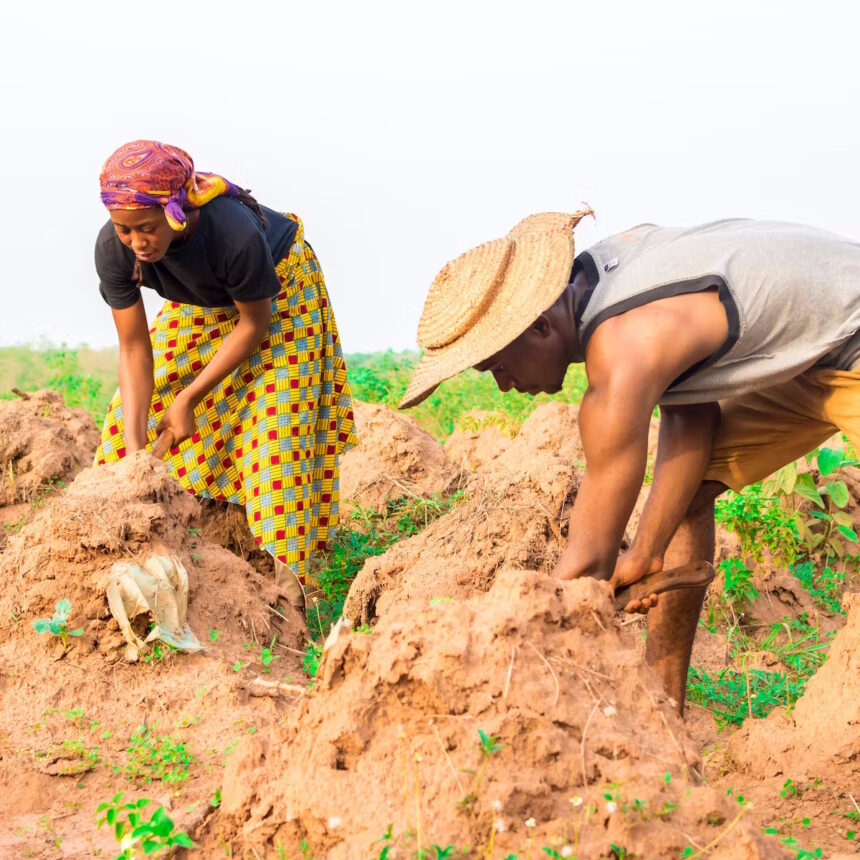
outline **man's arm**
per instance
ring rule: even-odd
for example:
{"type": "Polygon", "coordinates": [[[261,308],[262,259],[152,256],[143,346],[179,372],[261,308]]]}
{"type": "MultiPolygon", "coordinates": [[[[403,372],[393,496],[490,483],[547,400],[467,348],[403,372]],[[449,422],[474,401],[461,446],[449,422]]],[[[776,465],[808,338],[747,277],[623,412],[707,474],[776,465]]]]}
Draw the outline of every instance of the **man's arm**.
{"type": "Polygon", "coordinates": [[[612,340],[607,340],[597,349],[589,348],[589,387],[583,399],[579,414],[580,429],[586,460],[586,469],[570,519],[568,544],[554,571],[557,577],[567,579],[587,575],[607,580],[612,576],[623,534],[641,487],[646,465],[648,432],[651,412],[662,390],[656,391],[653,378],[643,367],[633,368],[623,359],[614,364],[605,347],[612,347],[612,340]]]}
{"type": "MultiPolygon", "coordinates": [[[[728,327],[726,316],[715,293],[698,293],[660,300],[609,319],[598,327],[587,347],[586,364],[589,386],[580,411],[580,428],[586,459],[586,472],[571,515],[569,541],[553,573],[562,580],[587,575],[609,580],[615,569],[623,532],[641,487],[646,463],[648,425],[655,405],[677,377],[697,362],[713,354],[726,339],[728,327]]],[[[671,510],[661,511],[660,504],[669,504],[668,492],[654,501],[652,519],[667,529],[675,515],[671,510]]],[[[694,443],[700,447],[696,462],[709,455],[711,435],[694,443]]],[[[691,482],[700,480],[704,465],[698,475],[682,479],[691,482]]],[[[678,474],[686,464],[677,464],[678,474]]],[[[690,498],[683,501],[685,510],[690,498]]]]}
{"type": "Polygon", "coordinates": [[[629,552],[619,559],[612,580],[616,589],[639,580],[645,575],[663,569],[663,556],[677,528],[684,516],[704,476],[710,457],[714,434],[719,423],[720,411],[716,402],[683,406],[669,406],[661,408],[661,423],[654,479],[639,525],[634,543],[629,552]]]}

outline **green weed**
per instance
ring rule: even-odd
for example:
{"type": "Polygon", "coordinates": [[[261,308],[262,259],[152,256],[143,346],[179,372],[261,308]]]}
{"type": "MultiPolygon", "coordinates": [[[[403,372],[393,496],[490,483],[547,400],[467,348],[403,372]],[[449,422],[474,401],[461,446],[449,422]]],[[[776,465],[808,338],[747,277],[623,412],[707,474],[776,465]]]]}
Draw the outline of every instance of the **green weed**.
{"type": "Polygon", "coordinates": [[[128,803],[121,803],[123,791],[113,796],[112,801],[99,804],[96,811],[103,814],[97,818],[98,829],[106,824],[113,830],[114,836],[121,849],[115,860],[133,860],[139,856],[138,847],[145,856],[155,856],[171,851],[177,847],[192,849],[195,845],[187,834],[176,830],[175,825],[162,806],[157,807],[149,819],[144,818],[143,810],[153,801],[144,798],[128,803]]]}
{"type": "Polygon", "coordinates": [[[154,736],[148,726],[143,725],[134,732],[127,750],[127,764],[121,769],[129,782],[150,784],[153,780],[159,780],[165,783],[174,784],[187,780],[189,773],[189,766],[194,762],[194,757],[183,743],[167,735],[154,736]]]}
{"type": "Polygon", "coordinates": [[[811,561],[804,561],[796,564],[790,568],[791,572],[804,586],[818,605],[830,612],[836,614],[842,613],[841,604],[843,588],[846,576],[844,572],[836,572],[827,565],[816,575],[817,565],[811,561]]]}
{"type": "Polygon", "coordinates": [[[740,726],[748,716],[763,718],[773,709],[781,705],[792,707],[805,689],[806,678],[791,680],[784,674],[753,669],[745,673],[725,668],[714,677],[702,670],[690,667],[687,685],[687,699],[712,711],[720,731],[730,726],[740,726]]]}
{"type": "Polygon", "coordinates": [[[302,661],[302,667],[306,674],[311,678],[315,678],[317,674],[322,655],[323,647],[322,643],[307,642],[306,649],[302,661]]]}
{"type": "Polygon", "coordinates": [[[430,499],[417,499],[413,497],[401,497],[390,500],[382,510],[357,508],[352,513],[352,523],[341,525],[327,550],[316,558],[311,575],[317,589],[311,596],[307,621],[312,637],[316,640],[326,637],[333,623],[341,617],[346,596],[352,582],[367,558],[383,553],[395,542],[417,533],[432,521],[448,511],[462,498],[462,493],[456,492],[448,497],[435,496],[430,499]]]}
{"type": "Polygon", "coordinates": [[[730,604],[737,613],[760,596],[752,583],[752,571],[748,569],[741,559],[735,558],[725,559],[718,568],[723,575],[723,587],[720,600],[730,604]]]}
{"type": "Polygon", "coordinates": [[[778,497],[765,493],[760,482],[746,488],[740,493],[730,491],[715,502],[715,520],[739,536],[741,543],[741,557],[762,560],[764,550],[768,550],[778,561],[789,565],[796,559],[801,543],[793,512],[786,510],[780,503],[778,497]]]}

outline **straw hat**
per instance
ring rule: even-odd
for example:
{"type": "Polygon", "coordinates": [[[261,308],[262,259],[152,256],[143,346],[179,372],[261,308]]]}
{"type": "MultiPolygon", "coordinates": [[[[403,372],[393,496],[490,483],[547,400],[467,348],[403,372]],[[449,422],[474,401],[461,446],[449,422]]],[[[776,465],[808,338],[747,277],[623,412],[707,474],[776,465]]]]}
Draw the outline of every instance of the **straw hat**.
{"type": "Polygon", "coordinates": [[[590,208],[574,213],[543,213],[529,216],[513,228],[506,237],[482,244],[445,265],[431,285],[418,327],[417,340],[424,351],[399,408],[415,406],[429,396],[441,382],[489,358],[514,340],[554,303],[568,285],[574,258],[573,229],[582,218],[593,213],[590,208]]]}

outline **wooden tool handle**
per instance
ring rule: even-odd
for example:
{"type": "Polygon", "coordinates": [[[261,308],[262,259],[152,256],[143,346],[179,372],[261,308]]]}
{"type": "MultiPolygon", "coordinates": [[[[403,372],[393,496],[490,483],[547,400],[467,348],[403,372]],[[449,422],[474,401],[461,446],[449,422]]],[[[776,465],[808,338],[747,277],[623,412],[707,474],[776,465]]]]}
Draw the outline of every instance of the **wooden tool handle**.
{"type": "Polygon", "coordinates": [[[168,430],[164,430],[157,439],[152,452],[153,455],[156,459],[163,460],[170,450],[174,445],[174,435],[168,430]]]}

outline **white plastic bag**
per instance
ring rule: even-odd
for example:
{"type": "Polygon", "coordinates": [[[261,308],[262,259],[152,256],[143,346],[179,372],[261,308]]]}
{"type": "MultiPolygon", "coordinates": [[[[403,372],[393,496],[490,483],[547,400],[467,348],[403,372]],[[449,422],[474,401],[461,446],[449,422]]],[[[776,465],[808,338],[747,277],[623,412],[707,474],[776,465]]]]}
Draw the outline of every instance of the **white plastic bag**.
{"type": "Polygon", "coordinates": [[[160,640],[182,651],[199,651],[204,649],[187,624],[188,579],[186,570],[178,559],[165,556],[151,556],[142,567],[128,562],[121,562],[113,565],[106,593],[110,610],[128,644],[127,657],[132,662],[138,659],[140,653],[147,651],[149,643],[160,640]],[[142,614],[149,615],[154,625],[144,641],[132,629],[131,620],[142,614]]]}

